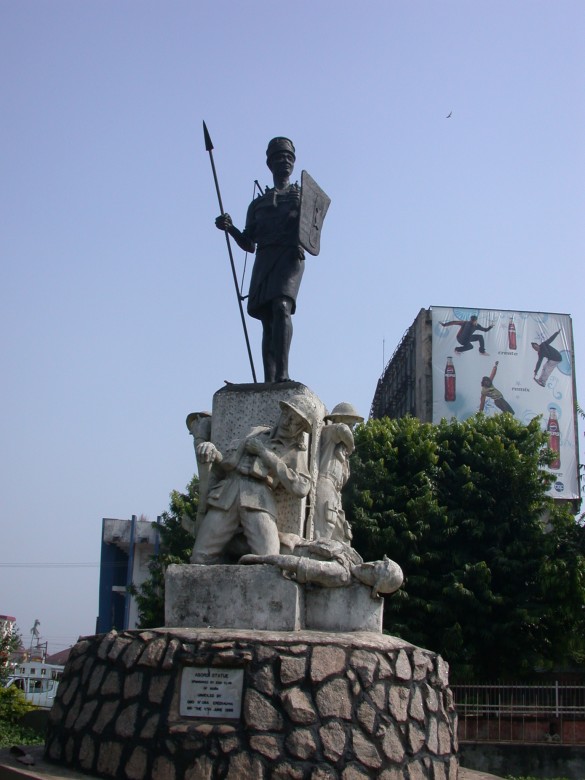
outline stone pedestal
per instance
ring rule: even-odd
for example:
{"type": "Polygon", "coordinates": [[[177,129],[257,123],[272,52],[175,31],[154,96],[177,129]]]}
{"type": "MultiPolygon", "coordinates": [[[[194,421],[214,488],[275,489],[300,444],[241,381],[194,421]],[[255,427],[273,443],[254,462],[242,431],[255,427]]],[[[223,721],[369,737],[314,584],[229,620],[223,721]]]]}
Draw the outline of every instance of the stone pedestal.
{"type": "Polygon", "coordinates": [[[50,716],[45,755],[48,759],[100,777],[133,780],[257,780],[296,778],[300,780],[354,780],[372,778],[383,780],[457,780],[456,717],[448,684],[447,666],[439,656],[393,637],[370,633],[281,632],[170,628],[99,635],[81,640],[72,651],[50,716]]]}
{"type": "Polygon", "coordinates": [[[305,628],[320,631],[337,631],[341,632],[364,631],[382,633],[384,599],[381,597],[371,598],[371,588],[356,582],[349,587],[327,588],[316,586],[306,586],[305,599],[305,628]]]}
{"type": "Polygon", "coordinates": [[[349,587],[329,588],[299,584],[284,577],[278,568],[266,565],[213,565],[172,565],[167,568],[165,579],[165,625],[175,627],[208,628],[233,628],[278,631],[293,631],[302,629],[322,631],[382,631],[383,598],[372,598],[370,588],[356,582],[349,587]]]}
{"type": "Polygon", "coordinates": [[[193,565],[169,565],[165,577],[165,625],[175,627],[206,628],[231,628],[259,630],[298,630],[304,627],[304,591],[299,585],[283,577],[279,570],[271,566],[193,565]]]}

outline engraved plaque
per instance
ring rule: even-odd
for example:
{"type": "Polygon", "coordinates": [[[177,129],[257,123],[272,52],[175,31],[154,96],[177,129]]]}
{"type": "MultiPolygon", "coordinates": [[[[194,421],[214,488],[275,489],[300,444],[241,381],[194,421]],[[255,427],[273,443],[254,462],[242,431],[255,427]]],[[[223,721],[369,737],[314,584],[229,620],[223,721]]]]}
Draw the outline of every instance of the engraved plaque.
{"type": "Polygon", "coordinates": [[[198,718],[240,718],[244,669],[208,667],[187,667],[182,670],[180,697],[180,715],[198,718]]]}

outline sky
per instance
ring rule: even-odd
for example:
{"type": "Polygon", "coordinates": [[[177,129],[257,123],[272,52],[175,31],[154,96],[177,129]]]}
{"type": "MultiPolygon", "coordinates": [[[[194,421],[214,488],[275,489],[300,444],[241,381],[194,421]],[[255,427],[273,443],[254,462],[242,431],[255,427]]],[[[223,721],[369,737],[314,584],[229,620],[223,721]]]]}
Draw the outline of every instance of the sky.
{"type": "MultiPolygon", "coordinates": [[[[254,181],[272,184],[264,159],[267,141],[278,134],[292,138],[297,152],[294,180],[306,169],[331,198],[318,257],[309,257],[296,308],[290,375],[312,389],[330,410],[340,400],[352,402],[367,417],[382,369],[420,309],[435,305],[567,313],[573,317],[577,397],[585,393],[585,316],[583,309],[585,137],[585,4],[579,0],[359,0],[299,0],[293,3],[257,0],[239,4],[222,0],[0,0],[0,316],[1,320],[0,613],[13,615],[27,644],[35,618],[53,653],[96,631],[101,519],[144,514],[152,521],[168,507],[170,490],[183,490],[196,469],[192,441],[184,424],[187,412],[211,408],[213,395],[226,381],[250,382],[251,374],[224,237],[213,225],[219,211],[201,120],[209,126],[224,207],[242,228],[254,181]]],[[[260,324],[247,320],[256,368],[261,376],[260,324]]],[[[244,253],[233,247],[239,275],[244,267],[244,253]]],[[[245,290],[253,260],[248,257],[245,290]]]]}

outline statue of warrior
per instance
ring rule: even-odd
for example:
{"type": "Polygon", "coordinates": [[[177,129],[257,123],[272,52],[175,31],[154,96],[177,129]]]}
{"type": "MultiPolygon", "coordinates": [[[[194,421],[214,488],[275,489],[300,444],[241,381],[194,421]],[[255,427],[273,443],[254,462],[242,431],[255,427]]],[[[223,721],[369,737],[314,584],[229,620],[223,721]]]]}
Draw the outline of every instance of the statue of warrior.
{"type": "Polygon", "coordinates": [[[290,138],[276,137],[269,142],[266,154],[267,164],[273,175],[274,186],[252,202],[248,208],[245,227],[242,232],[234,226],[229,214],[224,213],[215,220],[217,228],[227,232],[243,251],[256,253],[250,284],[247,309],[250,316],[261,321],[263,330],[262,349],[265,382],[284,382],[289,380],[288,359],[293,330],[292,321],[305,264],[304,245],[313,255],[319,252],[319,231],[330,200],[303,171],[302,187],[290,181],[296,159],[294,146],[290,138]],[[303,227],[307,237],[303,240],[303,227]]]}

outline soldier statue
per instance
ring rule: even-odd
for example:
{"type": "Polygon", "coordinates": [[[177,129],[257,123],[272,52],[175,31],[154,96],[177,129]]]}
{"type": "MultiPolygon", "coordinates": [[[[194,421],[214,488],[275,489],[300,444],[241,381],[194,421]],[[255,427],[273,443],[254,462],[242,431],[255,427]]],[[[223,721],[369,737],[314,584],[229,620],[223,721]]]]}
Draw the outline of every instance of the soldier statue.
{"type": "Polygon", "coordinates": [[[231,541],[242,531],[252,554],[278,554],[280,547],[277,522],[277,506],[275,491],[279,486],[292,497],[300,500],[307,496],[312,485],[307,456],[306,434],[311,432],[316,422],[316,414],[312,402],[301,394],[280,401],[280,415],[275,427],[259,426],[252,428],[243,438],[235,438],[221,453],[211,441],[204,441],[197,445],[197,456],[200,461],[210,463],[212,471],[207,496],[207,507],[196,537],[191,560],[194,564],[211,564],[224,562],[222,556],[231,541]]]}
{"type": "Polygon", "coordinates": [[[330,200],[303,171],[302,187],[290,181],[296,159],[294,146],[290,138],[276,137],[269,142],[266,154],[267,164],[273,175],[274,186],[252,202],[248,208],[245,227],[242,232],[234,226],[229,214],[224,213],[215,220],[217,228],[227,232],[243,251],[256,253],[250,284],[247,309],[250,316],[261,321],[263,330],[262,349],[265,382],[284,382],[289,380],[288,359],[293,330],[292,317],[296,308],[296,300],[305,266],[303,246],[314,255],[319,251],[319,231],[330,200]],[[302,203],[307,191],[309,203],[304,209],[305,218],[301,217],[302,203]],[[306,240],[298,234],[304,225],[306,240]]]}

